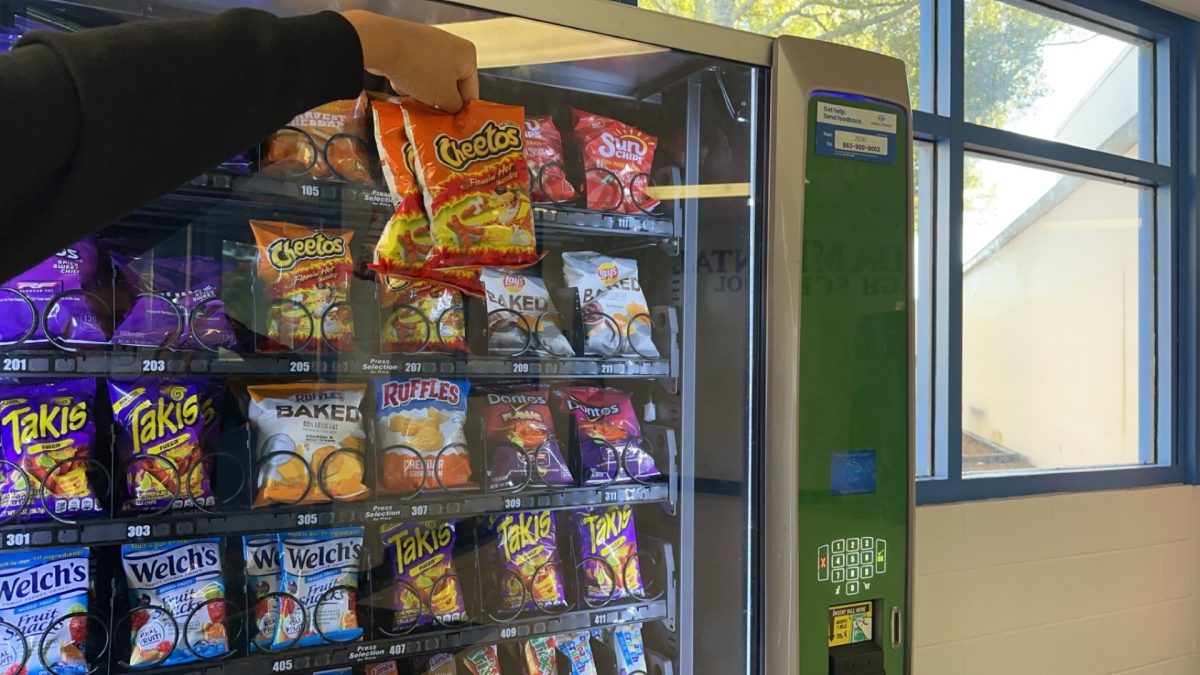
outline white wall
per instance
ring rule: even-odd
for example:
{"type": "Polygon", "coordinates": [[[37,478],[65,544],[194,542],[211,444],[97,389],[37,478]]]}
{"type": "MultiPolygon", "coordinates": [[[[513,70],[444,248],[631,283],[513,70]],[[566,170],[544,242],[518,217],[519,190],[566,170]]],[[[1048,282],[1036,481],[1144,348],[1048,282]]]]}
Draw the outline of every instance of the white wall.
{"type": "Polygon", "coordinates": [[[915,559],[914,675],[1195,675],[1200,672],[1196,638],[1200,637],[1200,599],[1197,595],[1197,556],[1200,545],[1200,489],[1188,485],[1146,489],[1045,496],[922,507],[917,510],[915,559]]]}

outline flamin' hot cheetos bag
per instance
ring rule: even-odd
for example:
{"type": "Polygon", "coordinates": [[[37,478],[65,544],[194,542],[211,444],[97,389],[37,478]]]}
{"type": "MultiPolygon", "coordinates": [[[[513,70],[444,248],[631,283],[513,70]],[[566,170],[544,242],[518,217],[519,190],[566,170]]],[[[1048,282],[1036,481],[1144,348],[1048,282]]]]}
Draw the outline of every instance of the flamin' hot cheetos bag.
{"type": "Polygon", "coordinates": [[[468,101],[459,113],[450,114],[407,99],[403,104],[407,134],[415,149],[415,170],[422,185],[433,238],[433,246],[426,263],[435,268],[528,265],[538,260],[529,191],[530,177],[523,151],[524,108],[477,100],[468,101]]]}

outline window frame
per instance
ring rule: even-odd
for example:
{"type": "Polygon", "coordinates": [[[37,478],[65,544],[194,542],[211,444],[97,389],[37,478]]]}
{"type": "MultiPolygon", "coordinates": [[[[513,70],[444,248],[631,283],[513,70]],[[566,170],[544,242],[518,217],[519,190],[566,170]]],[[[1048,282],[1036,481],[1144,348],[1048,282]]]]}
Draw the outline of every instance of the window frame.
{"type": "Polygon", "coordinates": [[[1197,175],[1197,23],[1147,5],[1110,0],[1003,0],[1014,6],[1043,8],[1145,39],[1153,44],[1154,160],[1136,159],[966,122],[964,111],[965,0],[922,0],[921,102],[913,114],[914,139],[933,143],[932,195],[922,197],[933,208],[931,233],[921,232],[920,251],[933,254],[917,260],[925,299],[925,279],[932,279],[932,301],[917,305],[917,348],[925,337],[926,359],[917,358],[917,400],[933,402],[916,408],[916,468],[931,468],[930,475],[916,477],[918,505],[1049,493],[1113,489],[1196,481],[1197,418],[1200,408],[1196,387],[1198,290],[1196,213],[1197,175]],[[1144,384],[1139,386],[1139,452],[1153,463],[1133,466],[962,474],[962,289],[963,179],[966,153],[977,153],[1043,168],[1073,172],[1155,188],[1153,244],[1155,264],[1152,288],[1142,289],[1156,310],[1148,347],[1139,345],[1141,367],[1155,371],[1148,400],[1144,384]]]}

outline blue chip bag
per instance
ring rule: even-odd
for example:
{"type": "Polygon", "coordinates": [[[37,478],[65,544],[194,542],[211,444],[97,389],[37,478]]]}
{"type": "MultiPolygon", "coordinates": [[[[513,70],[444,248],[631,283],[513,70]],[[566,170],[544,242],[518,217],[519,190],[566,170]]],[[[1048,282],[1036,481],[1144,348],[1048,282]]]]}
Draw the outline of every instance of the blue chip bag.
{"type": "Polygon", "coordinates": [[[364,527],[344,527],[280,534],[280,589],[299,599],[304,611],[299,613],[294,606],[296,601],[285,597],[280,600],[280,620],[276,622],[274,646],[278,649],[294,646],[305,646],[347,642],[360,638],[363,632],[357,621],[357,591],[364,527]]]}
{"type": "Polygon", "coordinates": [[[625,624],[609,628],[593,630],[593,636],[609,646],[612,651],[616,661],[616,675],[630,675],[649,672],[645,656],[641,625],[637,624],[625,624]]]}
{"type": "Polygon", "coordinates": [[[254,618],[249,643],[249,650],[253,652],[261,648],[270,648],[274,641],[274,637],[279,615],[279,600],[278,596],[263,599],[264,597],[279,590],[281,548],[279,544],[280,535],[274,534],[265,535],[247,535],[243,537],[243,550],[249,610],[254,618]]]}
{"type": "Polygon", "coordinates": [[[86,547],[0,553],[0,622],[0,672],[33,675],[82,675],[89,670],[84,651],[89,621],[83,616],[62,620],[67,614],[88,612],[89,565],[89,551],[86,547]],[[24,636],[25,645],[21,645],[21,637],[17,631],[24,636]],[[25,657],[24,670],[19,662],[25,657]]]}
{"type": "Polygon", "coordinates": [[[229,650],[225,625],[225,587],[221,563],[221,541],[218,537],[183,541],[139,543],[122,545],[122,560],[133,608],[130,621],[132,648],[129,664],[135,666],[171,665],[218,657],[229,650]]]}
{"type": "Polygon", "coordinates": [[[586,631],[580,631],[556,636],[555,641],[556,647],[568,658],[570,665],[570,675],[598,675],[597,669],[590,642],[590,634],[586,631]]]}

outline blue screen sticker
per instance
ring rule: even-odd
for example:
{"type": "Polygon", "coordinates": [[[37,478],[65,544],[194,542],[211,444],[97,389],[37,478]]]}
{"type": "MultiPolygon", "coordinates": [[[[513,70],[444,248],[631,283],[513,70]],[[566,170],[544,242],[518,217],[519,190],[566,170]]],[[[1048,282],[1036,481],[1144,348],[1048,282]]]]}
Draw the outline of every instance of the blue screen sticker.
{"type": "Polygon", "coordinates": [[[861,494],[872,494],[876,492],[876,452],[872,450],[854,450],[856,451],[836,452],[831,454],[831,495],[838,496],[861,494]]]}

